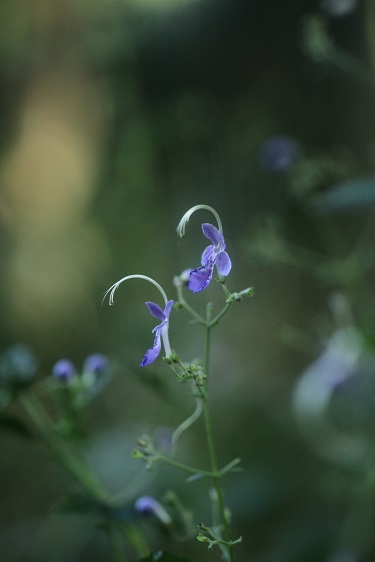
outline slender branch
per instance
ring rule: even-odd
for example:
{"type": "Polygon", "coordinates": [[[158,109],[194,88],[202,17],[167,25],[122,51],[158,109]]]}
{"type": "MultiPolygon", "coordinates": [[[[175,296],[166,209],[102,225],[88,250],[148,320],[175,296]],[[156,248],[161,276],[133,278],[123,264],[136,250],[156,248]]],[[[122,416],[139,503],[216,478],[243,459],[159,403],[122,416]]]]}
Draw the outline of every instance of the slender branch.
{"type": "Polygon", "coordinates": [[[227,546],[226,558],[227,562],[234,562],[231,539],[230,541],[230,530],[228,520],[225,512],[225,508],[223,498],[223,494],[221,486],[216,453],[214,443],[211,419],[207,397],[207,389],[209,377],[210,345],[211,328],[207,324],[206,335],[205,360],[205,371],[207,376],[205,394],[203,400],[203,409],[206,433],[211,469],[213,474],[212,479],[217,496],[218,505],[223,526],[224,536],[227,546]]]}
{"type": "Polygon", "coordinates": [[[150,551],[148,545],[143,536],[137,528],[136,526],[127,524],[123,526],[123,531],[129,541],[139,556],[143,558],[149,555],[150,551]]]}
{"type": "Polygon", "coordinates": [[[172,436],[172,450],[176,449],[177,442],[181,434],[189,428],[200,416],[202,412],[202,401],[199,397],[196,400],[196,407],[193,413],[177,427],[172,436]]]}
{"type": "Polygon", "coordinates": [[[203,470],[189,466],[169,458],[158,452],[156,460],[160,460],[168,464],[177,468],[193,474],[199,475],[212,478],[218,477],[218,473],[216,473],[209,471],[203,470]]]}
{"type": "Polygon", "coordinates": [[[218,324],[218,323],[227,311],[230,306],[231,303],[226,303],[226,304],[223,309],[219,312],[213,320],[212,319],[208,325],[208,328],[211,328],[218,324]]]}
{"type": "Polygon", "coordinates": [[[237,457],[237,458],[234,459],[229,463],[222,468],[219,472],[220,476],[224,476],[226,473],[230,471],[241,462],[241,459],[237,457]]]}
{"type": "Polygon", "coordinates": [[[193,318],[201,325],[205,326],[207,324],[206,323],[203,317],[190,306],[185,299],[183,295],[183,291],[181,287],[177,287],[177,290],[178,300],[181,306],[186,309],[186,311],[190,313],[193,318]]]}
{"type": "Polygon", "coordinates": [[[119,529],[117,525],[111,523],[104,526],[104,528],[107,534],[109,542],[112,555],[112,562],[126,562],[126,558],[124,552],[122,537],[119,529]]]}

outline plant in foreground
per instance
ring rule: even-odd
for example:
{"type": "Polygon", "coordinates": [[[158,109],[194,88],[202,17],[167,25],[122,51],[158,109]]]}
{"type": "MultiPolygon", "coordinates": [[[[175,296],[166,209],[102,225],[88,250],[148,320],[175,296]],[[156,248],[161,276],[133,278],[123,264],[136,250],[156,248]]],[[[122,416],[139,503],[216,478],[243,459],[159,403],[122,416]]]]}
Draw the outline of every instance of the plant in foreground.
{"type": "MultiPolygon", "coordinates": [[[[211,479],[213,488],[210,494],[213,510],[217,515],[211,525],[199,525],[198,541],[207,543],[210,549],[214,546],[219,546],[225,562],[234,562],[233,546],[243,539],[232,540],[229,511],[224,504],[221,479],[228,473],[238,469],[240,459],[236,458],[223,467],[219,468],[213,436],[211,417],[208,401],[208,388],[210,360],[210,341],[211,331],[224,316],[231,304],[253,294],[252,288],[231,294],[226,285],[226,276],[230,273],[232,265],[226,250],[221,220],[216,211],[207,205],[197,205],[184,214],[177,228],[178,236],[185,236],[186,226],[194,212],[205,209],[213,214],[217,222],[217,227],[208,223],[202,224],[202,232],[213,243],[205,248],[201,257],[201,266],[192,270],[184,270],[182,274],[174,278],[178,299],[175,303],[167,298],[165,291],[154,279],[140,274],[128,275],[117,282],[106,292],[105,297],[109,295],[110,304],[114,303],[114,294],[120,284],[131,279],[142,279],[154,285],[160,293],[164,301],[165,309],[161,308],[157,303],[145,302],[152,315],[161,320],[161,324],[154,328],[155,336],[154,346],[146,352],[140,366],[150,365],[158,356],[163,342],[165,353],[164,360],[170,367],[180,382],[190,381],[192,393],[196,400],[196,408],[192,415],[177,428],[172,438],[173,450],[175,450],[178,438],[186,430],[203,414],[210,465],[209,471],[181,463],[172,456],[168,456],[156,448],[151,438],[146,435],[139,439],[137,448],[134,452],[134,457],[144,460],[149,470],[155,462],[164,462],[190,474],[190,479],[205,477],[211,479]],[[169,340],[170,316],[173,306],[177,309],[185,309],[205,331],[205,355],[203,366],[195,361],[183,361],[178,353],[171,346],[169,340]],[[214,315],[212,304],[207,304],[205,315],[201,315],[185,300],[184,289],[186,285],[194,293],[206,290],[212,279],[215,266],[218,273],[217,280],[224,291],[224,304],[221,310],[214,315]]],[[[155,511],[155,501],[148,497],[139,501],[142,507],[155,511]]]]}
{"type": "MultiPolygon", "coordinates": [[[[163,300],[163,305],[146,301],[147,310],[160,322],[152,331],[155,335],[152,347],[146,352],[139,366],[147,366],[154,362],[164,348],[164,358],[179,382],[188,384],[195,401],[195,408],[192,414],[177,427],[172,436],[168,451],[147,435],[141,437],[132,456],[144,461],[148,470],[156,463],[165,463],[187,473],[189,482],[203,477],[211,481],[208,492],[212,507],[212,523],[198,525],[197,541],[206,543],[210,549],[217,545],[225,562],[234,562],[233,547],[243,539],[232,539],[230,512],[224,503],[222,479],[230,473],[237,470],[241,459],[236,458],[220,466],[216,455],[208,397],[211,331],[222,319],[232,304],[254,294],[252,288],[232,293],[227,288],[226,277],[231,271],[231,261],[227,253],[220,217],[215,210],[206,205],[197,205],[184,214],[177,229],[179,236],[184,235],[188,221],[195,211],[206,210],[214,214],[218,227],[208,223],[202,225],[203,234],[213,243],[203,251],[200,268],[185,270],[173,279],[177,294],[177,301],[169,299],[160,284],[150,277],[139,274],[128,275],[117,282],[105,294],[112,306],[115,292],[123,282],[133,279],[145,280],[158,290],[163,300]],[[186,311],[204,332],[205,349],[203,362],[195,360],[185,361],[170,345],[170,319],[173,309],[186,311]],[[204,469],[182,463],[176,458],[178,438],[202,416],[206,435],[209,467],[204,469]],[[214,314],[212,303],[207,303],[204,314],[199,313],[184,297],[187,286],[193,294],[207,289],[212,279],[215,266],[218,273],[217,280],[224,293],[223,307],[214,314]]],[[[3,409],[19,397],[44,443],[80,487],[80,491],[64,499],[59,511],[77,511],[95,516],[100,528],[107,532],[114,562],[126,561],[125,544],[130,545],[140,561],[155,560],[176,561],[180,559],[159,551],[149,558],[150,550],[136,523],[136,513],[152,513],[177,538],[191,537],[192,515],[182,505],[172,491],[168,496],[169,507],[177,514],[178,521],[173,518],[157,499],[143,495],[144,473],[139,473],[118,492],[109,492],[95,475],[86,457],[85,411],[89,404],[103,389],[111,376],[111,364],[103,354],[96,353],[86,358],[79,370],[70,359],[64,358],[56,362],[49,377],[40,383],[35,384],[38,362],[28,346],[20,345],[11,348],[0,357],[0,405],[3,409]],[[44,405],[48,399],[52,404],[44,405]]],[[[1,411],[0,421],[9,428],[25,435],[32,435],[21,421],[1,411]]]]}

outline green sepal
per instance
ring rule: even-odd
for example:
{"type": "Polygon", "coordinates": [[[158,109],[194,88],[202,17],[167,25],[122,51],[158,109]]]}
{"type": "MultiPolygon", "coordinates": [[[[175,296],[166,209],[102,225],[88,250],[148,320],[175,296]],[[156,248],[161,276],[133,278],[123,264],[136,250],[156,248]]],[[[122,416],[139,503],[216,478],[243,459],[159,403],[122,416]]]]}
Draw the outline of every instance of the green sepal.
{"type": "Polygon", "coordinates": [[[243,297],[253,297],[254,295],[254,290],[251,286],[239,292],[235,292],[231,294],[227,297],[226,302],[229,304],[235,301],[237,301],[237,302],[241,301],[243,297]]]}

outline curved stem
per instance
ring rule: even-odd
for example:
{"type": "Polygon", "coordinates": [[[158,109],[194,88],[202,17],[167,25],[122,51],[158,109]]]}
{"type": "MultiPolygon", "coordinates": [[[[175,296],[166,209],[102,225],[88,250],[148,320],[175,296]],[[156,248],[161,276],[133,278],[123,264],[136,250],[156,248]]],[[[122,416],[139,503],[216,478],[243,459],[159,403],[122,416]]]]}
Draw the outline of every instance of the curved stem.
{"type": "Polygon", "coordinates": [[[202,401],[199,397],[196,400],[196,407],[194,411],[185,421],[180,424],[174,432],[172,436],[172,450],[175,450],[178,440],[181,434],[191,426],[200,416],[202,412],[202,401]]]}

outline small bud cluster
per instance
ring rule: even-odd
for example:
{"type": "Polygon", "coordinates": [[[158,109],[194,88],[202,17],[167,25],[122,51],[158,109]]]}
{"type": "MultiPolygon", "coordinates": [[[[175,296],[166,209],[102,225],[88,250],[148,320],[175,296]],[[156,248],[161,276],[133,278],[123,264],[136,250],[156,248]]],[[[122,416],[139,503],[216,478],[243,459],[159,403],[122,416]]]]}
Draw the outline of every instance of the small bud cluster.
{"type": "Polygon", "coordinates": [[[53,389],[57,392],[62,391],[69,394],[73,408],[77,410],[81,409],[96,396],[97,396],[108,382],[110,377],[110,366],[107,358],[103,354],[96,353],[87,357],[84,362],[81,371],[78,372],[73,362],[69,359],[65,358],[61,359],[55,363],[52,369],[52,375],[55,382],[53,389]]]}
{"type": "Polygon", "coordinates": [[[146,463],[146,470],[150,470],[154,461],[158,460],[158,454],[154,447],[153,441],[151,437],[147,435],[145,435],[137,441],[137,447],[132,453],[133,458],[138,459],[144,460],[146,463]]]}

